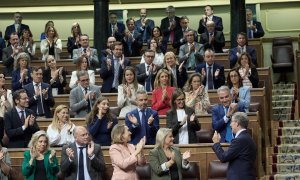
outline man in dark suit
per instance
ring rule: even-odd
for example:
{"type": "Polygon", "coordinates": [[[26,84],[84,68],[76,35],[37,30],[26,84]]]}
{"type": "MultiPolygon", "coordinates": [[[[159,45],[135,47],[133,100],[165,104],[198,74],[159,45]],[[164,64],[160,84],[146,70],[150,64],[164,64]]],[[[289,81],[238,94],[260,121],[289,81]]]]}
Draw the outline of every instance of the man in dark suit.
{"type": "Polygon", "coordinates": [[[222,163],[229,162],[229,166],[227,172],[227,179],[234,180],[256,180],[255,168],[256,152],[256,148],[255,144],[253,140],[247,131],[247,129],[249,122],[248,118],[246,114],[241,112],[236,112],[232,117],[231,125],[232,131],[235,135],[235,137],[229,146],[227,151],[224,151],[220,143],[220,134],[215,133],[212,139],[214,143],[212,147],[217,156],[222,163]]]}
{"type": "Polygon", "coordinates": [[[75,142],[69,145],[66,145],[62,148],[61,169],[65,177],[65,180],[88,180],[86,179],[95,180],[102,180],[102,176],[105,170],[105,163],[100,145],[96,144],[92,141],[89,141],[90,139],[88,132],[86,128],[82,126],[76,126],[73,132],[74,134],[75,142]]]}
{"type": "Polygon", "coordinates": [[[33,111],[29,109],[28,110],[29,99],[25,90],[21,89],[16,91],[13,94],[13,99],[15,106],[14,108],[4,114],[4,121],[5,131],[9,139],[9,142],[7,146],[9,148],[24,148],[28,147],[28,144],[31,139],[32,135],[33,134],[37,131],[39,131],[39,128],[33,111]]]}
{"type": "Polygon", "coordinates": [[[221,142],[230,142],[233,138],[231,127],[230,128],[231,117],[234,113],[238,111],[241,112],[245,112],[245,107],[238,103],[232,103],[232,95],[229,90],[228,86],[220,86],[222,87],[218,88],[217,93],[219,98],[220,104],[214,106],[212,110],[212,125],[213,129],[219,133],[220,133],[221,137],[221,142]]]}
{"type": "Polygon", "coordinates": [[[264,31],[262,26],[260,22],[253,20],[253,14],[251,9],[246,9],[246,13],[247,27],[247,35],[248,39],[259,38],[264,36],[264,31]]]}
{"type": "Polygon", "coordinates": [[[1,37],[0,38],[0,61],[2,61],[2,51],[5,47],[6,48],[5,40],[1,37]]]}
{"type": "Polygon", "coordinates": [[[110,93],[115,92],[116,94],[118,87],[118,85],[122,83],[123,73],[124,70],[126,66],[130,66],[131,63],[130,63],[129,59],[124,57],[123,51],[123,47],[122,43],[117,41],[112,45],[112,49],[113,55],[104,59],[103,59],[100,72],[100,76],[103,80],[103,82],[101,90],[102,93],[110,93]]]}
{"type": "Polygon", "coordinates": [[[78,86],[75,88],[71,90],[69,98],[70,104],[70,108],[72,112],[76,113],[75,116],[77,118],[81,118],[86,117],[87,114],[91,111],[93,106],[98,98],[101,96],[100,87],[99,87],[95,85],[91,85],[89,81],[89,75],[87,71],[78,71],[77,74],[78,82],[78,86]]]}
{"type": "Polygon", "coordinates": [[[164,46],[167,46],[168,41],[169,42],[173,43],[175,38],[175,32],[179,30],[181,28],[180,25],[180,18],[176,16],[175,15],[175,8],[172,6],[168,6],[166,9],[167,17],[163,18],[161,21],[161,23],[160,28],[163,34],[163,42],[164,46]]]}
{"type": "Polygon", "coordinates": [[[247,41],[247,35],[243,32],[241,32],[237,34],[237,40],[238,46],[229,50],[229,54],[230,68],[233,68],[238,60],[238,59],[243,52],[247,52],[250,55],[252,63],[257,67],[257,61],[256,50],[253,48],[246,45],[247,41]]]}
{"type": "Polygon", "coordinates": [[[16,32],[13,32],[10,36],[9,43],[10,41],[10,45],[2,50],[2,60],[3,64],[7,67],[4,70],[5,77],[6,76],[12,76],[12,73],[14,65],[14,58],[21,52],[23,52],[22,47],[18,46],[19,42],[19,40],[18,36],[16,32]]]}
{"type": "Polygon", "coordinates": [[[153,110],[152,109],[147,107],[148,105],[148,99],[147,92],[143,90],[139,90],[136,94],[136,100],[137,108],[130,112],[126,114],[125,120],[126,126],[130,129],[128,130],[132,133],[131,138],[131,143],[136,145],[140,140],[141,138],[146,137],[146,145],[154,145],[155,143],[156,134],[159,128],[159,117],[157,111],[153,110]]]}
{"type": "Polygon", "coordinates": [[[225,45],[225,40],[224,35],[222,31],[219,31],[215,30],[215,25],[213,21],[207,21],[206,27],[207,31],[201,34],[200,40],[200,44],[203,44],[205,49],[210,49],[214,50],[215,53],[223,53],[223,49],[222,49],[225,45]]]}
{"type": "Polygon", "coordinates": [[[124,55],[127,57],[133,57],[142,55],[140,53],[140,52],[143,46],[142,38],[142,34],[137,31],[134,24],[135,23],[134,19],[130,18],[128,20],[127,18],[126,25],[128,30],[125,31],[125,35],[123,41],[124,51],[124,55]]]}
{"type": "Polygon", "coordinates": [[[55,102],[54,103],[54,98],[52,94],[52,89],[50,85],[42,82],[42,77],[43,71],[41,67],[34,67],[33,66],[31,75],[33,82],[26,85],[24,87],[28,95],[29,99],[29,107],[32,111],[36,112],[36,117],[41,117],[52,118],[52,113],[50,109],[50,108],[54,106],[55,102]]]}
{"type": "Polygon", "coordinates": [[[157,65],[153,64],[153,61],[155,56],[155,52],[150,49],[149,49],[145,51],[144,54],[145,63],[138,64],[136,67],[136,72],[138,83],[144,86],[146,91],[151,93],[154,88],[154,81],[159,68],[157,65]]]}
{"type": "Polygon", "coordinates": [[[111,36],[109,37],[108,37],[106,45],[106,49],[101,50],[101,60],[100,62],[104,61],[102,60],[109,56],[112,56],[112,52],[111,45],[116,42],[116,41],[115,37],[111,36]]]}
{"type": "Polygon", "coordinates": [[[224,70],[224,66],[218,64],[214,62],[215,60],[214,52],[210,49],[207,49],[204,54],[204,57],[205,63],[200,64],[196,69],[196,72],[200,73],[202,76],[202,82],[206,89],[217,89],[221,86],[225,84],[225,77],[224,70]]]}
{"type": "Polygon", "coordinates": [[[135,22],[135,26],[137,31],[142,34],[142,39],[143,43],[147,43],[151,35],[151,32],[155,25],[154,21],[148,18],[147,17],[147,10],[144,8],[143,7],[140,11],[140,19],[135,22]]]}
{"type": "Polygon", "coordinates": [[[209,20],[214,22],[215,24],[215,29],[218,31],[223,31],[223,29],[222,18],[217,16],[212,15],[214,14],[213,7],[210,5],[206,5],[204,9],[204,14],[200,20],[199,23],[198,33],[201,34],[205,32],[206,32],[206,24],[209,20]]]}
{"type": "MultiPolygon", "coordinates": [[[[29,26],[24,24],[22,24],[22,20],[23,18],[21,13],[20,12],[16,12],[15,14],[14,12],[14,17],[15,23],[11,25],[6,27],[5,34],[5,40],[9,41],[8,40],[10,39],[10,35],[14,32],[16,32],[18,36],[19,37],[20,37],[23,30],[25,29],[29,29],[29,26]]],[[[11,42],[8,42],[8,47],[10,43],[11,42]]]]}
{"type": "Polygon", "coordinates": [[[109,36],[113,36],[117,39],[116,40],[121,42],[122,41],[125,34],[125,25],[123,23],[117,22],[117,14],[112,12],[111,14],[110,12],[109,19],[110,23],[109,24],[108,34],[109,36]]]}

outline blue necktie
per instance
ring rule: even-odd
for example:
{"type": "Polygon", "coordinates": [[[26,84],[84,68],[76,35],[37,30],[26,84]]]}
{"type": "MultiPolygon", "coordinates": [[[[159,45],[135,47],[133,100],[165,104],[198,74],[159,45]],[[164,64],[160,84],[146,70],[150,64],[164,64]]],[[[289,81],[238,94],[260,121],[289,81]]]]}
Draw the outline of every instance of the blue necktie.
{"type": "Polygon", "coordinates": [[[147,136],[147,125],[146,114],[145,110],[141,110],[142,115],[141,130],[142,137],[141,138],[145,136],[146,138],[147,136]]]}
{"type": "MultiPolygon", "coordinates": [[[[145,87],[147,92],[151,92],[151,74],[149,73],[148,77],[146,79],[145,83],[145,87]]],[[[151,66],[147,65],[147,70],[145,71],[149,71],[149,67],[151,66]]]]}
{"type": "Polygon", "coordinates": [[[132,54],[132,44],[133,34],[132,32],[132,37],[129,37],[127,42],[128,48],[130,55],[132,54]]]}
{"type": "Polygon", "coordinates": [[[252,30],[249,28],[247,28],[247,34],[249,39],[253,39],[253,37],[252,30]]]}
{"type": "MultiPolygon", "coordinates": [[[[226,125],[226,137],[225,138],[226,142],[231,142],[233,138],[232,131],[232,130],[230,126],[230,124],[231,120],[229,120],[226,125]]],[[[228,111],[228,107],[225,107],[225,117],[228,111]]]]}
{"type": "Polygon", "coordinates": [[[208,85],[208,89],[213,89],[213,83],[212,70],[211,71],[212,67],[213,66],[209,66],[208,69],[207,77],[208,76],[207,78],[208,82],[207,81],[208,85]]]}
{"type": "Polygon", "coordinates": [[[79,155],[79,161],[78,172],[79,170],[78,176],[78,180],[82,180],[86,179],[84,177],[84,164],[83,149],[85,147],[79,147],[80,150],[79,155]]]}

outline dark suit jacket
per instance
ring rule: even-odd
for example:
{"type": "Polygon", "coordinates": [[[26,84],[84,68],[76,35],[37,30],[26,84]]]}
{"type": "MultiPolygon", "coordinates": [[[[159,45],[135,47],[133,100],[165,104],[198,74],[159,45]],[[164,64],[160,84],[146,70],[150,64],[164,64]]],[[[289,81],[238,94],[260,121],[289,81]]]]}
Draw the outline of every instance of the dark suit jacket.
{"type": "MultiPolygon", "coordinates": [[[[146,75],[146,70],[145,63],[140,64],[136,65],[136,69],[135,67],[137,79],[138,83],[144,86],[145,86],[145,82],[146,80],[149,76],[146,75]]],[[[153,74],[151,74],[151,85],[153,91],[154,88],[154,81],[157,73],[153,74]]],[[[158,68],[156,72],[158,72],[159,69],[158,68]]]]}
{"type": "Polygon", "coordinates": [[[257,32],[254,32],[253,30],[253,34],[254,38],[259,38],[264,36],[264,31],[262,26],[260,22],[257,21],[253,21],[253,25],[256,25],[257,32]]]}
{"type": "Polygon", "coordinates": [[[154,28],[155,24],[153,20],[147,18],[147,21],[144,28],[140,27],[142,26],[141,19],[140,19],[135,22],[135,26],[136,30],[142,34],[142,37],[143,43],[147,43],[147,42],[150,38],[152,29],[154,28]]]}
{"type": "Polygon", "coordinates": [[[73,50],[76,49],[80,48],[81,47],[80,44],[76,44],[75,46],[76,39],[74,37],[70,36],[71,37],[68,37],[67,45],[67,49],[70,55],[71,55],[71,60],[73,57],[73,50]]]}
{"type": "MultiPolygon", "coordinates": [[[[109,93],[113,87],[112,86],[114,78],[114,64],[113,59],[111,56],[112,65],[110,69],[111,70],[108,70],[107,65],[107,58],[103,59],[102,61],[100,73],[100,77],[103,79],[103,83],[101,88],[101,92],[104,93],[109,93]]],[[[119,67],[119,72],[118,70],[119,75],[118,76],[119,84],[123,83],[122,82],[123,74],[124,71],[122,67],[120,65],[119,67]]],[[[131,64],[131,63],[127,57],[125,57],[124,66],[130,66],[131,64]]]]}
{"type": "MultiPolygon", "coordinates": [[[[169,23],[169,19],[170,18],[166,17],[162,19],[161,22],[160,28],[162,32],[163,36],[163,42],[164,44],[168,43],[169,38],[170,34],[171,31],[168,29],[170,24],[169,23]]],[[[180,18],[176,16],[174,18],[176,22],[176,25],[173,31],[174,31],[174,38],[175,36],[175,32],[179,30],[181,28],[180,23],[180,18]]]]}
{"type": "MultiPolygon", "coordinates": [[[[16,32],[15,27],[15,25],[13,24],[11,25],[6,27],[5,34],[5,40],[7,40],[7,42],[10,38],[11,33],[16,32]]],[[[21,32],[25,29],[29,29],[29,26],[24,24],[21,24],[20,29],[20,31],[18,33],[19,38],[21,36],[21,32]]]]}
{"type": "MultiPolygon", "coordinates": [[[[54,83],[52,85],[51,83],[51,88],[57,88],[58,90],[58,94],[64,94],[64,88],[66,85],[67,84],[66,79],[66,72],[63,68],[62,73],[63,81],[61,82],[59,78],[59,76],[56,78],[54,83]]],[[[50,84],[50,80],[52,79],[51,74],[51,69],[49,68],[43,71],[43,82],[46,83],[50,84]]]]}
{"type": "MultiPolygon", "coordinates": [[[[28,147],[28,144],[31,139],[32,135],[33,134],[37,131],[39,131],[39,128],[37,123],[35,122],[31,127],[30,125],[23,131],[22,127],[23,123],[20,118],[19,114],[16,109],[17,108],[12,108],[11,110],[5,113],[4,117],[4,121],[5,131],[9,139],[8,148],[24,148],[28,147]]],[[[34,115],[34,112],[31,110],[26,108],[25,111],[26,116],[25,118],[32,114],[34,115]]]]}
{"type": "MultiPolygon", "coordinates": [[[[185,67],[183,65],[182,70],[180,73],[178,69],[179,69],[179,65],[176,65],[176,77],[177,75],[176,80],[178,81],[176,81],[178,89],[179,88],[183,88],[183,87],[185,84],[188,78],[188,75],[185,67]]],[[[171,86],[174,87],[175,87],[174,84],[174,77],[172,73],[171,76],[171,86]]],[[[164,69],[168,70],[167,67],[164,67],[164,69]]]]}
{"type": "Polygon", "coordinates": [[[215,143],[212,147],[217,156],[220,160],[222,162],[229,162],[229,166],[227,172],[227,179],[234,180],[255,180],[256,178],[255,169],[256,151],[256,147],[254,142],[250,135],[248,134],[247,130],[243,130],[235,139],[233,139],[227,151],[224,151],[221,146],[220,143],[215,143]]]}
{"type": "Polygon", "coordinates": [[[31,72],[31,70],[28,66],[27,70],[28,68],[27,77],[29,78],[24,79],[23,83],[22,84],[18,81],[21,79],[20,70],[19,68],[13,71],[12,76],[12,91],[17,91],[15,90],[21,89],[27,84],[32,83],[31,72]]]}
{"type": "MultiPolygon", "coordinates": [[[[117,22],[117,26],[118,30],[113,36],[117,39],[115,40],[122,42],[124,35],[125,29],[125,25],[123,23],[117,22]]],[[[108,36],[112,36],[112,27],[110,23],[109,22],[108,36]]]]}
{"type": "Polygon", "coordinates": [[[4,72],[5,76],[11,77],[12,75],[13,68],[14,64],[14,58],[11,56],[13,52],[13,50],[11,46],[9,46],[5,48],[2,51],[2,61],[5,67],[4,72]]]}
{"type": "Polygon", "coordinates": [[[208,32],[202,33],[200,39],[200,44],[203,44],[205,49],[212,49],[216,52],[214,53],[223,53],[222,47],[223,48],[225,45],[225,40],[224,35],[222,31],[215,31],[214,34],[214,42],[213,40],[211,44],[209,44],[209,36],[208,32]]]}
{"type": "Polygon", "coordinates": [[[131,45],[131,53],[130,51],[128,43],[128,40],[123,39],[122,43],[123,43],[124,50],[124,54],[126,57],[130,57],[141,56],[141,53],[140,52],[143,46],[142,36],[141,32],[140,34],[137,30],[135,30],[133,36],[134,40],[131,45]]]}
{"type": "Polygon", "coordinates": [[[6,48],[5,40],[1,37],[0,38],[0,62],[2,59],[2,51],[5,47],[6,48]]]}
{"type": "Polygon", "coordinates": [[[249,78],[250,82],[251,81],[253,89],[254,88],[258,88],[259,78],[257,70],[255,67],[251,67],[251,74],[249,78]]]}
{"type": "MultiPolygon", "coordinates": [[[[223,29],[222,18],[217,16],[213,16],[213,19],[212,20],[215,24],[215,30],[218,31],[223,31],[223,29]]],[[[203,21],[202,17],[201,20],[199,22],[198,33],[201,34],[207,31],[206,26],[206,22],[203,22],[203,21]]]]}
{"type": "Polygon", "coordinates": [[[25,85],[24,88],[26,91],[29,98],[29,107],[32,111],[37,112],[38,106],[38,101],[42,100],[39,98],[42,98],[43,105],[44,111],[44,115],[48,118],[52,118],[52,113],[50,109],[50,107],[53,107],[55,103],[54,100],[54,98],[52,94],[52,89],[50,85],[46,83],[41,83],[41,86],[42,90],[48,88],[48,98],[46,99],[42,96],[38,97],[36,100],[34,99],[35,91],[33,84],[34,83],[32,83],[25,85]]]}
{"type": "MultiPolygon", "coordinates": [[[[78,157],[76,143],[73,143],[69,145],[65,145],[62,149],[61,162],[61,170],[64,174],[65,176],[65,180],[75,180],[77,179],[78,169],[78,157]],[[71,148],[74,152],[74,159],[71,163],[66,153],[66,148],[71,148]]],[[[95,143],[94,152],[95,156],[91,161],[87,154],[86,155],[86,159],[87,169],[91,179],[94,180],[102,180],[102,176],[100,176],[104,173],[105,169],[105,164],[102,151],[100,145],[96,144],[95,143]]]]}
{"type": "MultiPolygon", "coordinates": [[[[224,66],[214,63],[213,66],[213,79],[214,89],[218,89],[220,87],[225,84],[225,77],[224,70],[224,66]],[[214,74],[217,69],[221,70],[220,71],[218,78],[215,78],[214,74]]],[[[200,64],[196,69],[196,72],[200,73],[200,75],[203,67],[206,72],[206,63],[204,63],[200,64]]],[[[203,82],[202,82],[205,87],[206,85],[206,81],[207,77],[206,76],[203,78],[203,82]]]]}
{"type": "MultiPolygon", "coordinates": [[[[226,134],[226,129],[227,123],[231,123],[230,122],[229,120],[226,124],[224,120],[225,119],[223,119],[225,115],[224,106],[221,104],[217,104],[219,105],[215,105],[212,109],[212,126],[213,130],[216,130],[219,134],[220,132],[221,137],[221,141],[219,142],[225,142],[226,134]]],[[[245,112],[245,110],[239,103],[238,106],[238,112],[245,112]]]]}
{"type": "MultiPolygon", "coordinates": [[[[237,54],[238,48],[236,47],[234,48],[233,48],[229,50],[229,54],[230,68],[233,68],[236,64],[238,59],[237,54]]],[[[257,65],[257,61],[256,50],[254,48],[247,46],[246,47],[246,51],[250,56],[253,64],[257,67],[258,63],[257,65]]]]}
{"type": "MultiPolygon", "coordinates": [[[[192,123],[190,120],[191,115],[196,112],[194,110],[188,107],[185,107],[185,112],[188,116],[187,118],[188,134],[189,144],[194,143],[198,143],[197,137],[196,135],[196,131],[199,131],[201,128],[201,126],[196,116],[195,119],[192,123]]],[[[167,122],[166,124],[167,128],[168,128],[172,129],[172,133],[175,139],[174,138],[174,143],[177,144],[179,143],[179,131],[182,126],[181,126],[179,121],[178,120],[177,113],[176,109],[175,111],[171,109],[167,112],[166,117],[167,122]]]]}
{"type": "MultiPolygon", "coordinates": [[[[130,143],[134,144],[135,145],[139,142],[142,137],[141,130],[141,122],[139,114],[138,109],[134,109],[134,110],[126,114],[125,121],[126,125],[129,129],[129,130],[132,134],[130,143]],[[128,114],[134,115],[137,119],[139,124],[138,126],[134,126],[128,118],[128,114]]],[[[148,120],[152,114],[154,119],[154,120],[151,126],[147,122],[147,127],[146,132],[147,130],[146,143],[148,145],[154,145],[155,143],[156,134],[159,128],[159,117],[157,111],[153,110],[150,108],[146,108],[145,112],[146,114],[146,120],[148,120]]]]}

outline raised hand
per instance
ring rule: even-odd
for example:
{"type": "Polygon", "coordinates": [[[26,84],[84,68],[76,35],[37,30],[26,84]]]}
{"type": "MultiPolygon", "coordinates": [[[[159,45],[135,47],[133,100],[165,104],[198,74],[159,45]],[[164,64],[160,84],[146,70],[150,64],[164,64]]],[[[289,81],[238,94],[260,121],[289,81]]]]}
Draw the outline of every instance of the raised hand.
{"type": "Polygon", "coordinates": [[[107,124],[107,129],[111,129],[113,124],[112,120],[111,122],[110,120],[107,124]]]}
{"type": "Polygon", "coordinates": [[[3,160],[5,156],[5,153],[2,149],[0,152],[0,161],[4,161],[3,160]]]}
{"type": "Polygon", "coordinates": [[[88,156],[91,156],[89,157],[93,156],[94,152],[93,154],[94,150],[94,142],[92,141],[88,144],[87,149],[88,156]]]}
{"type": "Polygon", "coordinates": [[[145,136],[142,138],[141,139],[137,145],[136,144],[136,149],[137,153],[140,153],[144,147],[145,143],[146,140],[144,139],[146,139],[145,136]]]}
{"type": "Polygon", "coordinates": [[[190,121],[193,122],[195,119],[195,113],[193,113],[190,117],[190,121]]]}
{"type": "Polygon", "coordinates": [[[188,150],[184,152],[182,156],[182,159],[185,160],[189,159],[191,155],[190,150],[188,150]]]}
{"type": "Polygon", "coordinates": [[[221,69],[217,69],[215,72],[214,76],[217,77],[219,76],[220,70],[221,69]]]}
{"type": "Polygon", "coordinates": [[[186,114],[183,119],[180,123],[181,126],[185,124],[187,120],[188,115],[186,114]]]}
{"type": "Polygon", "coordinates": [[[185,61],[183,61],[179,66],[178,71],[181,72],[182,72],[182,69],[185,61]]]}
{"type": "Polygon", "coordinates": [[[136,125],[137,123],[138,125],[138,120],[137,119],[134,115],[130,114],[127,115],[129,116],[127,116],[129,120],[131,123],[136,125]]]}
{"type": "Polygon", "coordinates": [[[151,115],[148,120],[148,125],[151,125],[153,123],[154,119],[153,115],[151,113],[151,115]]]}
{"type": "Polygon", "coordinates": [[[66,151],[66,153],[70,160],[73,160],[74,158],[74,152],[71,148],[67,148],[66,151]]]}
{"type": "Polygon", "coordinates": [[[51,151],[51,153],[49,157],[49,162],[52,163],[53,163],[53,157],[55,156],[56,152],[53,148],[51,151]]]}
{"type": "Polygon", "coordinates": [[[162,100],[163,102],[168,96],[166,89],[163,89],[162,100]]]}
{"type": "Polygon", "coordinates": [[[31,115],[29,115],[29,121],[28,122],[31,127],[35,122],[35,115],[34,117],[31,113],[31,115]]]}
{"type": "Polygon", "coordinates": [[[202,77],[205,77],[206,76],[206,72],[204,67],[203,69],[202,67],[201,72],[202,77]]]}
{"type": "Polygon", "coordinates": [[[212,139],[213,143],[219,143],[221,138],[220,134],[216,131],[215,131],[213,136],[212,139]]]}
{"type": "Polygon", "coordinates": [[[112,60],[111,59],[107,59],[106,61],[108,70],[110,70],[110,69],[112,66],[112,60]]]}
{"type": "Polygon", "coordinates": [[[30,152],[30,156],[33,161],[37,156],[37,153],[34,147],[31,147],[30,152]]]}

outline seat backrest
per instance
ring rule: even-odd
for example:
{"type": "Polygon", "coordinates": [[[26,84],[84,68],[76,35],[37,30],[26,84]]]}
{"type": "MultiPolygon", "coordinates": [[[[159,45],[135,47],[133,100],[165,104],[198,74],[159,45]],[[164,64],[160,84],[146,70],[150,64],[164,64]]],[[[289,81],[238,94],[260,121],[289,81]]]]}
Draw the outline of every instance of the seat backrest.
{"type": "Polygon", "coordinates": [[[214,131],[211,129],[201,129],[201,130],[196,132],[197,137],[198,141],[198,143],[212,143],[212,139],[214,131]]]}
{"type": "Polygon", "coordinates": [[[197,163],[198,162],[190,162],[190,167],[186,170],[182,170],[182,176],[184,180],[200,180],[200,174],[199,167],[197,163]]]}
{"type": "Polygon", "coordinates": [[[287,36],[283,37],[277,37],[273,38],[273,47],[275,46],[279,46],[288,45],[292,46],[292,41],[291,37],[287,36]]]}
{"type": "Polygon", "coordinates": [[[228,163],[222,163],[219,161],[212,161],[209,163],[208,172],[208,179],[211,180],[226,180],[227,174],[226,174],[228,167],[228,163]]]}
{"type": "Polygon", "coordinates": [[[140,178],[140,180],[151,180],[151,168],[149,163],[148,163],[143,166],[138,166],[137,165],[136,170],[140,178]]]}
{"type": "Polygon", "coordinates": [[[273,64],[282,63],[293,63],[294,60],[293,55],[293,46],[291,37],[275,37],[277,38],[273,38],[272,53],[272,58],[273,64]]]}

